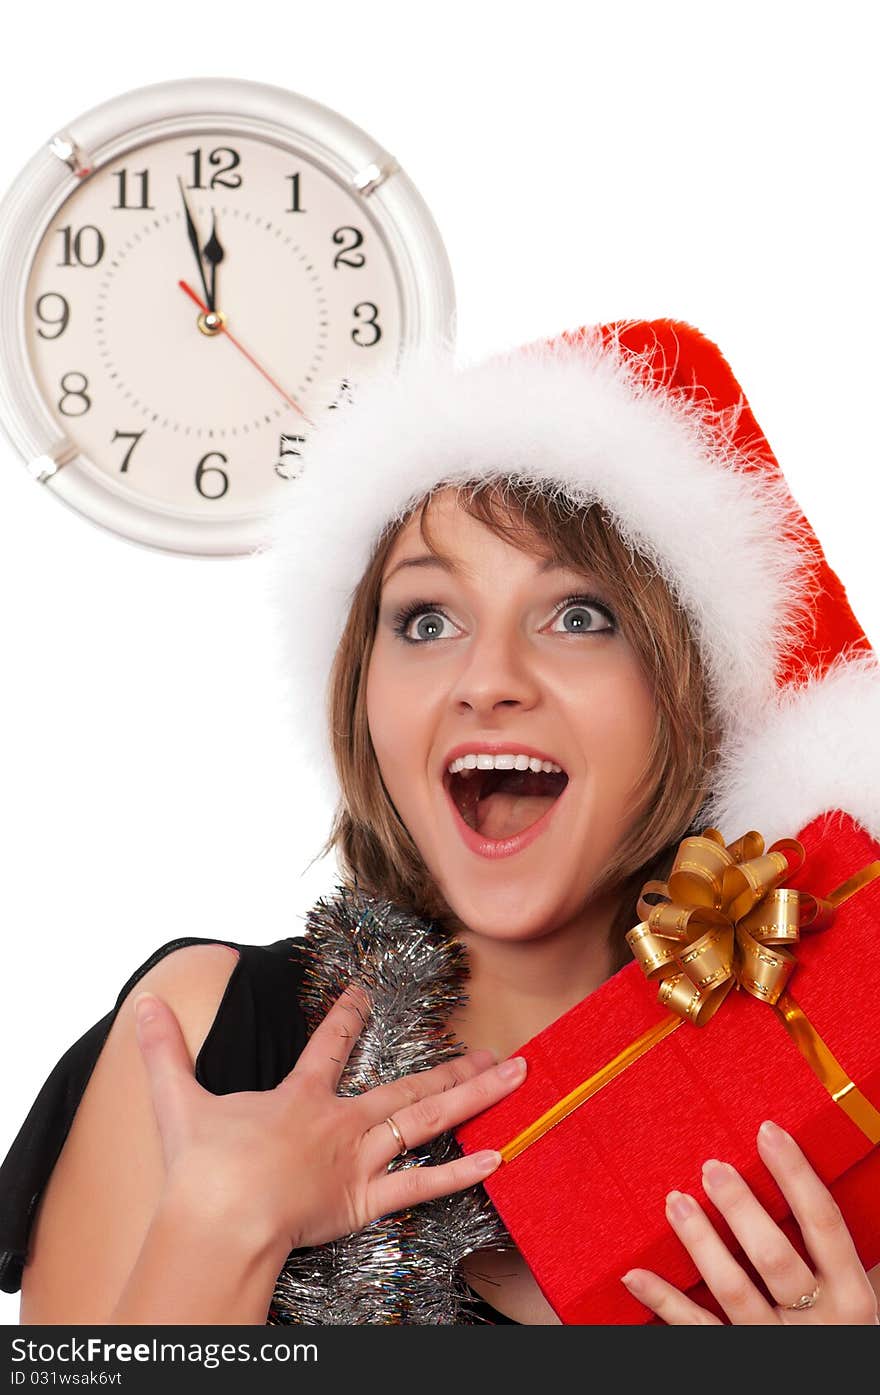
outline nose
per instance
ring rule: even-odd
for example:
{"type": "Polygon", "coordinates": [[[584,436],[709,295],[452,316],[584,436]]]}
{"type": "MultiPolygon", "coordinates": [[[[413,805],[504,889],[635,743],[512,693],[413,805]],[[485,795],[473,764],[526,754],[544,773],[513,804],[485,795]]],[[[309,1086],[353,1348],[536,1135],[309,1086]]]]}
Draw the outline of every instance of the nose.
{"type": "Polygon", "coordinates": [[[489,715],[497,708],[511,706],[529,709],[538,700],[540,687],[534,666],[525,652],[525,641],[507,629],[493,634],[483,634],[473,643],[452,686],[451,699],[456,708],[472,710],[480,719],[489,715]]]}

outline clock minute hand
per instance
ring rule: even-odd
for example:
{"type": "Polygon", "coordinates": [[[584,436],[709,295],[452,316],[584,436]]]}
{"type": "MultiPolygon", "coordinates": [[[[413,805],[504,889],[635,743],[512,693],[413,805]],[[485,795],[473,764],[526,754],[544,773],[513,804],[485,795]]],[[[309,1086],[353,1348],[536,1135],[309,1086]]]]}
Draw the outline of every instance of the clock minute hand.
{"type": "Polygon", "coordinates": [[[203,260],[199,245],[199,237],[188,206],[182,182],[178,175],[178,182],[184,207],[188,233],[190,244],[197,263],[204,293],[209,312],[214,310],[213,298],[208,288],[205,276],[203,260]]]}

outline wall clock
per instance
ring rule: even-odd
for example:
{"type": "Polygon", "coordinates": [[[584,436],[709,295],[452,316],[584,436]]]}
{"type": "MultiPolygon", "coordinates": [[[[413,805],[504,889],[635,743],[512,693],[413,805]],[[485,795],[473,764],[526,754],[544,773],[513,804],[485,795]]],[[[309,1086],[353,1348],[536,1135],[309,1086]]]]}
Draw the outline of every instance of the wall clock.
{"type": "Polygon", "coordinates": [[[265,520],[281,491],[295,488],[307,434],[363,379],[425,343],[453,346],[455,305],[452,276],[442,239],[426,204],[392,155],[345,117],[297,93],[250,81],[204,77],[150,85],[109,100],[74,120],[27,163],[0,206],[0,421],[36,481],[91,521],[147,547],[199,556],[247,554],[265,539],[265,520]]]}

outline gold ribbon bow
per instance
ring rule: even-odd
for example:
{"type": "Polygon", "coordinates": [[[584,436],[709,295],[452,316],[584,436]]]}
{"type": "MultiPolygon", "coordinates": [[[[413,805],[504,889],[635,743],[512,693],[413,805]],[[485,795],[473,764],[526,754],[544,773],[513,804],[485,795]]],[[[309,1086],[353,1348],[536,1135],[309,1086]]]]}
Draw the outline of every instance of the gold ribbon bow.
{"type": "Polygon", "coordinates": [[[682,1024],[707,1025],[735,985],[772,1007],[808,1064],[834,1099],[873,1144],[880,1142],[880,1113],[851,1079],[785,987],[797,963],[788,946],[797,945],[802,929],[825,930],[833,923],[839,905],[880,875],[880,860],[867,865],[823,898],[779,884],[802,867],[807,854],[797,838],[781,838],[766,851],[762,834],[752,830],[727,846],[719,830],[711,828],[681,841],[667,883],[645,882],[637,907],[641,922],[625,936],[647,978],[660,980],[658,999],[670,1013],[499,1149],[504,1162],[511,1161],[682,1024]]]}
{"type": "Polygon", "coordinates": [[[727,847],[719,830],[710,827],[700,836],[687,837],[680,843],[667,883],[652,881],[644,885],[637,907],[641,923],[625,935],[636,959],[648,979],[660,978],[659,1002],[698,1027],[707,1024],[735,985],[764,1002],[776,1005],[796,964],[795,956],[783,947],[797,944],[802,929],[823,930],[833,923],[836,908],[832,901],[779,885],[785,878],[799,870],[806,856],[802,843],[792,837],[778,840],[766,853],[763,836],[753,829],[727,847]]]}

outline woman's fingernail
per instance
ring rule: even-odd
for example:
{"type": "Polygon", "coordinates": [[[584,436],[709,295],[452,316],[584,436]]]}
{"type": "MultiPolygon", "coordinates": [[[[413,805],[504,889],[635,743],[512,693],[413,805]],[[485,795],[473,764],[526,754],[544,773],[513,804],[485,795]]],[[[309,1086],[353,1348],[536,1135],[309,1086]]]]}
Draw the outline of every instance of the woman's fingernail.
{"type": "Polygon", "coordinates": [[[475,1167],[482,1172],[487,1173],[495,1169],[502,1161],[501,1154],[497,1151],[488,1150],[480,1152],[474,1155],[473,1159],[475,1167]]]}
{"type": "Polygon", "coordinates": [[[680,1222],[685,1220],[696,1212],[696,1204],[690,1196],[677,1191],[672,1191],[667,1195],[666,1202],[667,1211],[672,1219],[680,1222]]]}
{"type": "Polygon", "coordinates": [[[525,1058],[518,1056],[503,1062],[498,1068],[498,1072],[500,1077],[505,1080],[511,1080],[516,1078],[525,1074],[526,1066],[525,1058]]]}
{"type": "Polygon", "coordinates": [[[637,1271],[629,1271],[623,1275],[621,1280],[628,1289],[636,1296],[640,1296],[644,1291],[644,1281],[637,1271]]]}
{"type": "Polygon", "coordinates": [[[156,1001],[154,996],[146,992],[142,992],[135,998],[134,1008],[137,1025],[148,1023],[155,1015],[156,1001]]]}
{"type": "Polygon", "coordinates": [[[733,1178],[734,1170],[729,1164],[723,1163],[716,1159],[707,1159],[703,1165],[702,1170],[704,1183],[710,1188],[722,1185],[733,1178]]]}
{"type": "Polygon", "coordinates": [[[768,1119],[761,1124],[759,1131],[759,1135],[763,1142],[773,1147],[783,1144],[790,1136],[785,1131],[772,1121],[768,1119]]]}

